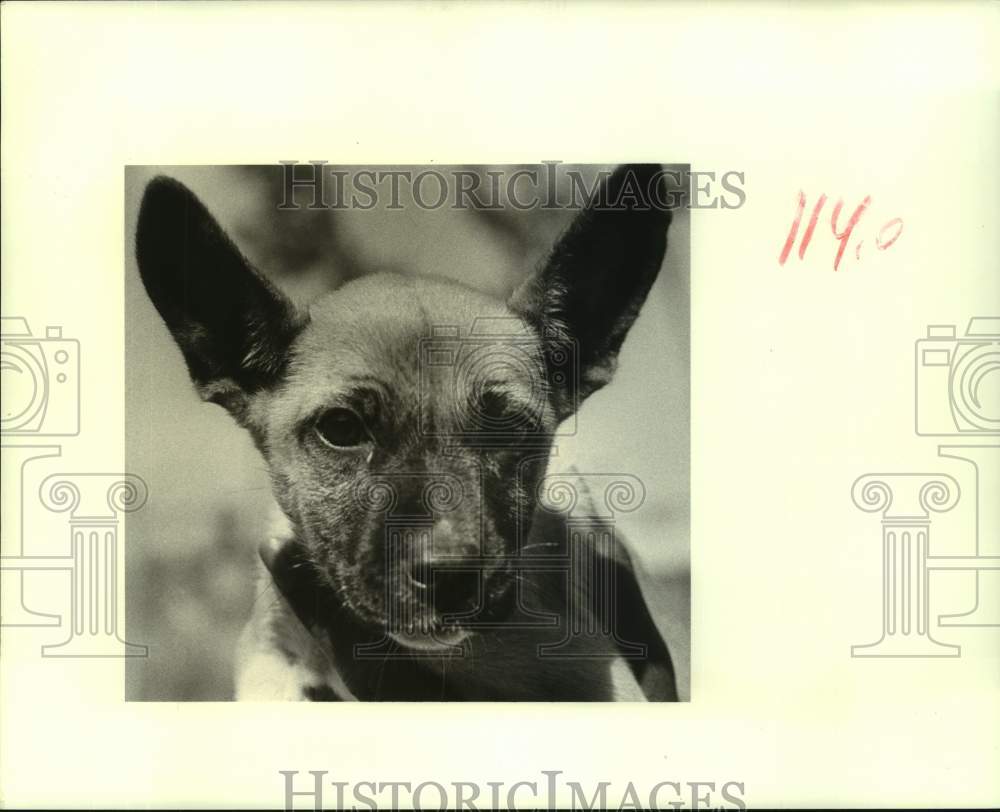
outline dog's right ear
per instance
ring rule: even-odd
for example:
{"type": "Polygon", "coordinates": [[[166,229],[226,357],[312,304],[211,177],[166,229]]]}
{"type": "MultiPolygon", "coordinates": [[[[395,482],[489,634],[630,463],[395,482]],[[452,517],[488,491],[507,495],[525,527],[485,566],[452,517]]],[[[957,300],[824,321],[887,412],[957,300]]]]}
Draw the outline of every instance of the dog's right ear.
{"type": "Polygon", "coordinates": [[[608,383],[616,369],[618,353],[659,272],[665,255],[671,212],[663,203],[667,190],[663,167],[656,164],[623,165],[603,180],[591,202],[579,213],[555,246],[546,263],[511,295],[510,306],[536,328],[545,343],[557,338],[549,357],[565,356],[564,348],[572,344],[577,373],[575,392],[566,388],[565,363],[548,371],[561,419],[577,408],[584,398],[608,383]]]}
{"type": "Polygon", "coordinates": [[[183,353],[191,377],[203,399],[222,404],[239,418],[247,396],[276,382],[283,372],[288,347],[302,325],[290,301],[250,265],[195,195],[179,181],[160,176],[148,183],[139,212],[136,240],[136,254],[141,277],[148,294],[183,353]]]}

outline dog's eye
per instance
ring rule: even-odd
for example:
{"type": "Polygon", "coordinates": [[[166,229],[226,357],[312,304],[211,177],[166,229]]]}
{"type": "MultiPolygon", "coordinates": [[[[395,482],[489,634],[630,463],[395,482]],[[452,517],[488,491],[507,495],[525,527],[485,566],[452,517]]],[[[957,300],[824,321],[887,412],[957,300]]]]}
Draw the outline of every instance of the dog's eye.
{"type": "Polygon", "coordinates": [[[499,393],[488,391],[481,395],[474,408],[473,418],[476,424],[476,429],[488,433],[508,434],[512,436],[526,434],[534,429],[534,416],[528,407],[518,403],[499,393]]]}
{"type": "Polygon", "coordinates": [[[478,401],[473,401],[473,409],[472,416],[480,430],[488,430],[498,425],[502,425],[508,415],[507,403],[505,398],[493,392],[488,391],[479,396],[478,401]]]}
{"type": "Polygon", "coordinates": [[[315,425],[315,431],[325,443],[331,446],[341,448],[351,448],[362,444],[367,438],[367,433],[363,423],[358,415],[347,409],[335,408],[325,412],[315,425]]]}

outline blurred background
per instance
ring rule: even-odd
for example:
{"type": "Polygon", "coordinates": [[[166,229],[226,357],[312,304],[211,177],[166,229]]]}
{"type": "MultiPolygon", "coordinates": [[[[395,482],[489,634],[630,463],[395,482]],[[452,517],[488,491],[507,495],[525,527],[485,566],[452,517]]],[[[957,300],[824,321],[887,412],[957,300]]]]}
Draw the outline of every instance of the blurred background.
{"type": "MultiPolygon", "coordinates": [[[[193,391],[181,355],[142,288],[134,256],[135,220],[145,184],[157,174],[171,175],[192,188],[253,264],[302,306],[351,278],[381,270],[449,276],[503,298],[540,263],[575,212],[568,208],[519,210],[508,205],[490,209],[419,208],[401,184],[400,209],[392,208],[387,182],[372,209],[309,209],[310,190],[297,190],[298,209],[278,210],[284,194],[282,166],[127,166],[125,174],[126,470],[141,475],[149,485],[148,505],[128,518],[125,530],[127,639],[149,646],[149,658],[127,661],[126,699],[167,701],[232,699],[235,644],[255,598],[256,544],[266,536],[272,500],[263,461],[249,439],[221,407],[202,403],[193,391]]],[[[636,475],[646,485],[645,503],[618,523],[643,571],[642,583],[654,616],[673,654],[682,699],[690,698],[689,411],[689,219],[686,204],[675,209],[663,270],[622,350],[616,381],[584,402],[574,436],[559,439],[551,468],[636,475]]],[[[614,167],[560,165],[556,174],[561,200],[570,199],[568,169],[580,172],[589,189],[600,170],[614,167]]],[[[487,171],[508,174],[540,166],[432,167],[446,176],[455,169],[477,172],[489,189],[487,171]]],[[[361,167],[335,167],[346,173],[346,189],[361,167]]],[[[424,198],[437,198],[437,186],[431,181],[424,198]]]]}

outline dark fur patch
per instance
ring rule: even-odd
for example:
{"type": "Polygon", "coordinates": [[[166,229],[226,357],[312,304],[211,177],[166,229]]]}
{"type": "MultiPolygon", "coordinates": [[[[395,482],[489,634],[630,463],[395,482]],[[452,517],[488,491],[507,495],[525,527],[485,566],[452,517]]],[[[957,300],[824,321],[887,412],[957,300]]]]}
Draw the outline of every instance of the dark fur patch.
{"type": "Polygon", "coordinates": [[[318,686],[307,686],[303,688],[303,696],[307,701],[318,702],[342,701],[328,685],[320,685],[318,686]]]}

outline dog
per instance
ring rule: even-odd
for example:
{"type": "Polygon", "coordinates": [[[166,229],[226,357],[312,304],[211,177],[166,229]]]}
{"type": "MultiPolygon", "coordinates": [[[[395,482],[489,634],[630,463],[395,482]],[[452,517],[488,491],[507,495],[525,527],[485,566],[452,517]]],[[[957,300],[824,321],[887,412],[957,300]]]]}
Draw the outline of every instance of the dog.
{"type": "MultiPolygon", "coordinates": [[[[196,196],[178,181],[159,176],[146,186],[136,229],[136,256],[144,289],[174,338],[201,399],[223,406],[250,434],[267,464],[280,523],[261,548],[261,595],[239,644],[236,699],[548,701],[677,700],[673,663],[648,608],[625,544],[600,518],[581,522],[545,503],[546,465],[558,430],[587,397],[611,381],[621,346],[662,266],[671,215],[640,192],[662,201],[663,173],[659,165],[628,165],[603,178],[597,193],[556,242],[547,260],[502,302],[451,280],[378,272],[349,281],[302,310],[249,263],[196,196]],[[443,343],[452,362],[430,362],[443,343]],[[469,375],[455,375],[465,360],[469,375]]],[[[589,500],[583,479],[573,492],[577,504],[589,500]]]]}

